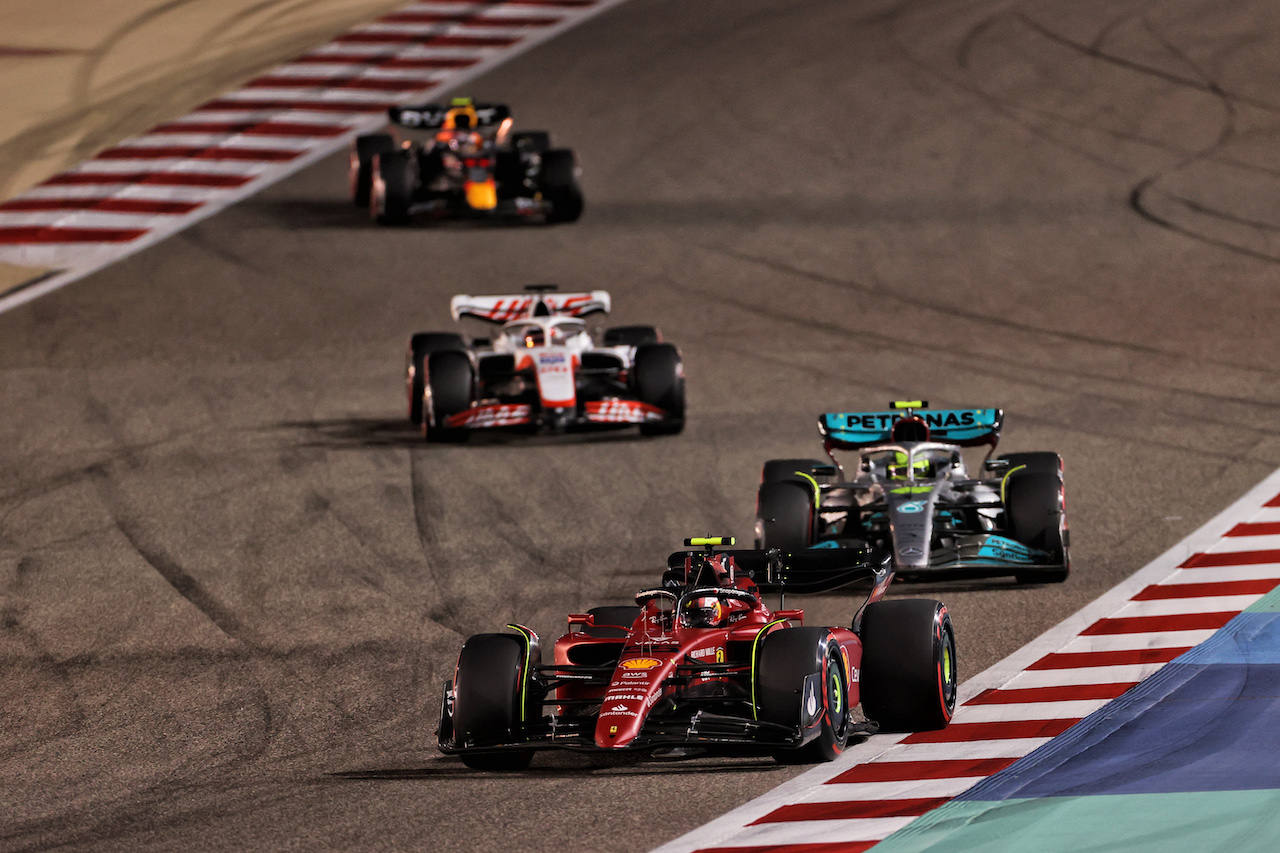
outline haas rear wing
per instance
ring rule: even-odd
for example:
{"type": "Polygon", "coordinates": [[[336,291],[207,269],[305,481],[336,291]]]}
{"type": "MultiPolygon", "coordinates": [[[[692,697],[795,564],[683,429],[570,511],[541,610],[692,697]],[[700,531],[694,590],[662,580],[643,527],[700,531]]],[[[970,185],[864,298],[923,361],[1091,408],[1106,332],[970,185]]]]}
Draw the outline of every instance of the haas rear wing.
{"type": "MultiPolygon", "coordinates": [[[[390,107],[388,111],[389,120],[393,123],[409,129],[435,129],[441,127],[451,109],[459,109],[458,105],[450,105],[430,103],[419,105],[390,107]]],[[[511,117],[511,111],[507,105],[494,103],[476,103],[468,105],[475,111],[477,127],[491,127],[500,125],[503,121],[511,117]]]]}
{"type": "Polygon", "coordinates": [[[495,323],[503,323],[535,316],[563,316],[582,317],[597,313],[608,313],[612,305],[607,291],[598,290],[588,292],[566,293],[531,293],[511,295],[476,296],[463,294],[454,296],[451,302],[451,312],[456,321],[465,316],[495,323]]]}
{"type": "MultiPolygon", "coordinates": [[[[965,447],[988,445],[995,448],[1003,423],[1003,411],[999,409],[923,410],[914,412],[914,416],[922,419],[929,428],[930,440],[965,447]]],[[[819,431],[831,449],[856,449],[884,444],[891,441],[893,426],[905,416],[901,410],[891,411],[828,413],[819,416],[819,431]]]]}

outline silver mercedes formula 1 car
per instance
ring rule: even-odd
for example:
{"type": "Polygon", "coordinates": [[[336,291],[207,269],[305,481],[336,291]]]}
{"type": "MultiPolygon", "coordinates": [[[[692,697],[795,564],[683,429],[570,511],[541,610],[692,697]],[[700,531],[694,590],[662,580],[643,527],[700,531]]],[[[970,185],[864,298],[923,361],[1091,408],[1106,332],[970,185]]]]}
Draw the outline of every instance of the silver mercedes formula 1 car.
{"type": "Polygon", "coordinates": [[[685,380],[680,352],[652,326],[615,326],[594,335],[585,318],[609,313],[612,301],[605,290],[559,294],[555,285],[529,285],[522,294],[482,296],[457,295],[450,304],[456,322],[468,317],[498,327],[491,338],[467,338],[452,332],[415,333],[407,344],[406,381],[409,417],[430,441],[464,440],[473,430],[504,428],[543,429],[558,432],[580,429],[638,426],[642,435],[676,434],[683,429],[685,410],[685,380]]]}
{"type": "Polygon", "coordinates": [[[1068,533],[1064,502],[1062,457],[1052,452],[1013,453],[992,458],[1004,420],[1001,409],[928,410],[926,401],[892,402],[890,411],[826,413],[818,421],[829,463],[811,459],[776,459],[765,463],[757,498],[756,547],[785,549],[881,546],[892,554],[894,570],[907,578],[1014,575],[1020,583],[1063,582],[1069,574],[1068,533]],[[977,477],[969,473],[961,450],[981,446],[989,447],[977,477]],[[851,470],[836,458],[839,451],[857,453],[851,470]]]}

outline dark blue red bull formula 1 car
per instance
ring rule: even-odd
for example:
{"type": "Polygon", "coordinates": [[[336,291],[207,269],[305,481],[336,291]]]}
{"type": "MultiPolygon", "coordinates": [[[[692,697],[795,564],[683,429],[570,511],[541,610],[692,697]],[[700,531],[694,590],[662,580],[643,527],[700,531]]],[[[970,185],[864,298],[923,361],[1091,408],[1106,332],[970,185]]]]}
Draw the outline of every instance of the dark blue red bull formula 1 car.
{"type": "Polygon", "coordinates": [[[569,631],[555,641],[546,661],[538,637],[528,627],[509,625],[511,632],[471,636],[462,647],[453,679],[445,684],[438,734],[440,749],[476,769],[506,770],[526,768],[536,750],[552,748],[615,753],[643,752],[683,756],[705,753],[770,754],[785,763],[819,762],[837,758],[851,738],[863,737],[881,728],[898,732],[945,728],[954,710],[957,680],[954,635],[946,607],[930,600],[882,600],[892,578],[888,555],[876,549],[794,552],[714,549],[733,538],[686,539],[687,550],[671,554],[661,586],[638,592],[634,606],[602,607],[568,617],[569,631]],[[764,593],[816,592],[862,581],[871,591],[848,627],[807,627],[802,610],[767,607],[764,593]],[[860,721],[853,711],[860,702],[866,719],[860,721]]]}

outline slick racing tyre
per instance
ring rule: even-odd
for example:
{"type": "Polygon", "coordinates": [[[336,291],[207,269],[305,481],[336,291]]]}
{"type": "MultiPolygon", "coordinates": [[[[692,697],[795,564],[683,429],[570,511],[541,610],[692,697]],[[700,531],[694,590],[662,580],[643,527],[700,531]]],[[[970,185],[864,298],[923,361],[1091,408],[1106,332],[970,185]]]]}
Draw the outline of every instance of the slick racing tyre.
{"type": "Polygon", "coordinates": [[[803,719],[807,709],[810,719],[820,718],[819,736],[798,750],[776,750],[773,757],[781,763],[813,763],[833,760],[844,751],[852,725],[846,669],[840,648],[825,628],[802,628],[777,629],[762,640],[755,668],[755,699],[759,719],[797,729],[810,720],[803,719]]]}
{"type": "Polygon", "coordinates": [[[758,490],[756,524],[756,549],[777,548],[786,551],[802,550],[813,545],[816,509],[812,487],[808,484],[791,481],[763,482],[758,490]]]}
{"type": "Polygon", "coordinates": [[[425,387],[425,360],[431,353],[444,350],[466,351],[466,344],[462,337],[455,333],[428,332],[413,334],[409,342],[406,363],[406,387],[408,399],[408,418],[415,425],[421,425],[423,402],[425,387]]]}
{"type": "Polygon", "coordinates": [[[603,345],[607,347],[620,346],[638,347],[645,344],[653,344],[660,343],[662,339],[658,329],[652,326],[635,325],[610,327],[604,331],[603,345]]]}
{"type": "Polygon", "coordinates": [[[369,204],[371,215],[375,222],[382,225],[402,225],[408,223],[411,203],[416,181],[416,160],[410,151],[396,150],[374,156],[371,168],[372,180],[369,204]]]}
{"type": "Polygon", "coordinates": [[[1020,468],[1022,473],[1045,473],[1054,474],[1061,477],[1063,472],[1063,463],[1060,455],[1052,452],[1025,452],[1001,455],[998,459],[1008,461],[1007,472],[1015,472],[1020,468]]]}
{"type": "Polygon", "coordinates": [[[641,608],[634,606],[603,606],[589,609],[588,614],[594,617],[596,624],[592,626],[583,626],[583,633],[587,636],[596,637],[625,638],[629,633],[632,625],[641,612],[641,608]]]}
{"type": "Polygon", "coordinates": [[[685,382],[681,358],[675,345],[659,343],[638,346],[631,371],[634,390],[639,400],[663,410],[668,416],[663,422],[640,424],[640,433],[647,436],[677,434],[683,430],[685,415],[685,382]]]}
{"type": "Polygon", "coordinates": [[[474,388],[474,371],[468,353],[456,350],[442,350],[430,354],[426,360],[425,390],[422,417],[422,429],[425,439],[432,442],[465,440],[469,434],[466,429],[451,428],[447,426],[447,419],[451,416],[467,410],[472,405],[474,388]]]}
{"type": "Polygon", "coordinates": [[[550,134],[546,131],[525,131],[513,133],[511,137],[511,144],[513,148],[524,154],[542,154],[550,148],[550,134]]]}
{"type": "Polygon", "coordinates": [[[836,481],[838,476],[828,471],[820,471],[820,469],[832,469],[831,463],[812,459],[777,459],[768,461],[763,465],[761,482],[797,482],[811,486],[815,480],[819,484],[828,484],[836,481]]]}
{"type": "Polygon", "coordinates": [[[388,134],[372,134],[357,137],[351,144],[349,152],[349,189],[354,204],[358,207],[367,208],[369,204],[372,181],[372,166],[374,157],[394,151],[396,147],[394,139],[388,134]]]}
{"type": "MultiPolygon", "coordinates": [[[[491,633],[476,635],[467,640],[460,653],[454,685],[454,703],[452,719],[454,742],[461,746],[494,746],[517,743],[521,738],[526,709],[522,704],[526,695],[526,649],[523,639],[513,634],[491,633]]],[[[528,767],[533,754],[532,749],[504,751],[497,753],[461,753],[463,764],[478,770],[519,770],[528,767]]]]}
{"type": "Polygon", "coordinates": [[[544,199],[551,205],[546,217],[547,223],[562,223],[578,221],[584,209],[584,198],[577,179],[578,168],[573,152],[568,149],[551,149],[541,154],[541,164],[538,183],[544,199]]]}
{"type": "Polygon", "coordinates": [[[862,707],[866,717],[879,723],[881,731],[911,732],[941,729],[949,723],[955,707],[957,682],[954,632],[945,605],[931,600],[883,600],[866,605],[859,632],[864,647],[860,682],[862,707]]]}
{"type": "Polygon", "coordinates": [[[1007,532],[1009,537],[1027,546],[1047,552],[1056,568],[1028,568],[1016,573],[1018,583],[1059,583],[1065,581],[1070,571],[1062,481],[1056,473],[1016,472],[1007,478],[1004,488],[1004,508],[1007,532]]]}

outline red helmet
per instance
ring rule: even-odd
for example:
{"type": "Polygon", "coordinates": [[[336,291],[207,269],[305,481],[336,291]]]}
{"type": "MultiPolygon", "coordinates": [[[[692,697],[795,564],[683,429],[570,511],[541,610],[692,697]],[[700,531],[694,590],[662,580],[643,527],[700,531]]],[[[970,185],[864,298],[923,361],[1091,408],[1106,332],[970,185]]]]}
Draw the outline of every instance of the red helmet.
{"type": "Polygon", "coordinates": [[[699,628],[708,628],[721,627],[728,615],[728,608],[717,596],[707,595],[689,598],[683,603],[681,616],[682,622],[686,627],[699,628]]]}

